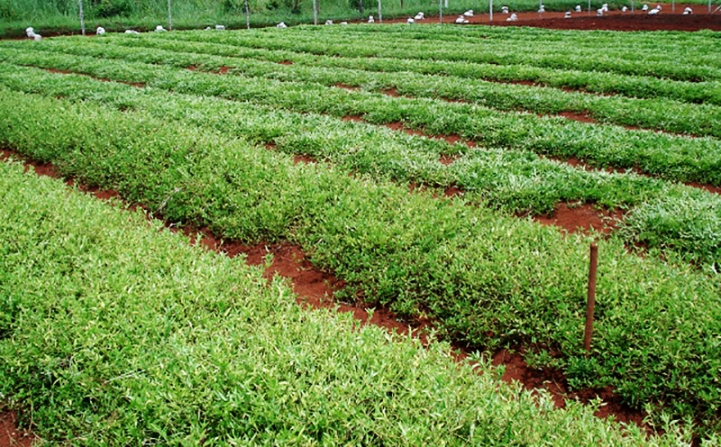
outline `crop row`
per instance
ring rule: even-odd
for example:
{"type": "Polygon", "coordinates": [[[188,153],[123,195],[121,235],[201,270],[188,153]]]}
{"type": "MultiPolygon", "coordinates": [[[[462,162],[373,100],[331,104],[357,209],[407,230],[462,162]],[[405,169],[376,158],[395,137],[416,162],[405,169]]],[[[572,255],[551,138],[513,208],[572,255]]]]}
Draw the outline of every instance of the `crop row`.
{"type": "MultiPolygon", "coordinates": [[[[560,30],[532,27],[442,27],[416,28],[400,26],[382,28],[382,35],[389,37],[399,37],[405,40],[426,40],[450,44],[461,43],[487,44],[492,47],[519,46],[524,43],[533,45],[538,48],[527,47],[521,51],[527,52],[532,50],[538,53],[567,54],[580,51],[590,57],[597,57],[603,52],[626,61],[642,61],[661,62],[667,60],[664,55],[669,55],[673,58],[680,57],[679,61],[685,64],[715,67],[721,67],[721,58],[716,50],[716,43],[719,33],[708,30],[703,30],[695,33],[639,32],[622,33],[597,30],[590,31],[560,30]],[[691,46],[694,50],[689,52],[691,46]]],[[[347,36],[356,36],[362,40],[370,34],[378,34],[378,29],[361,26],[348,30],[333,28],[319,30],[329,35],[340,34],[347,36]]],[[[304,33],[308,30],[295,28],[289,31],[304,33]]],[[[271,30],[258,30],[259,34],[271,30]]]]}
{"type": "MultiPolygon", "coordinates": [[[[339,31],[302,28],[289,30],[267,30],[255,33],[216,33],[188,32],[194,38],[202,41],[281,50],[282,49],[346,57],[383,57],[407,59],[453,61],[507,65],[528,65],[545,68],[608,72],[627,75],[646,76],[693,82],[721,80],[721,66],[706,65],[704,57],[689,59],[689,52],[680,51],[671,53],[650,52],[654,58],[649,58],[641,51],[621,57],[614,57],[618,49],[614,47],[601,49],[597,47],[577,50],[575,42],[562,41],[557,43],[531,39],[508,43],[505,39],[479,39],[474,42],[447,42],[443,40],[403,38],[403,34],[389,34],[377,32],[370,35],[360,32],[355,36],[353,31],[339,31]],[[660,53],[669,58],[673,54],[674,64],[662,57],[658,60],[660,53]],[[261,40],[256,38],[257,33],[263,36],[261,40]]],[[[583,34],[576,34],[575,38],[580,40],[583,34]]],[[[186,38],[175,34],[175,38],[186,38]]],[[[434,32],[429,29],[427,36],[434,32]]]]}
{"type": "Polygon", "coordinates": [[[555,410],[548,396],[535,399],[518,387],[500,384],[485,361],[479,366],[489,371],[479,374],[468,367],[455,367],[443,344],[432,344],[427,350],[408,339],[402,340],[373,328],[358,328],[346,318],[305,310],[294,304],[289,288],[277,281],[267,286],[259,271],[234,260],[190,247],[186,240],[161,228],[157,221],[148,226],[143,214],[123,211],[66,188],[61,183],[23,173],[20,165],[0,163],[0,240],[4,241],[0,296],[0,396],[27,410],[35,433],[45,441],[78,445],[178,444],[199,445],[278,443],[299,445],[359,443],[457,445],[480,444],[547,443],[570,445],[686,445],[681,437],[665,436],[646,441],[645,435],[632,425],[622,434],[617,425],[594,418],[591,409],[571,402],[566,410],[555,410]]]}
{"type": "Polygon", "coordinates": [[[668,266],[655,260],[630,256],[617,238],[599,242],[602,255],[599,275],[596,334],[591,355],[586,357],[580,346],[584,309],[587,239],[575,235],[564,237],[552,229],[526,221],[503,217],[481,207],[469,207],[457,202],[431,198],[430,193],[409,194],[405,188],[364,178],[352,178],[346,172],[312,164],[294,165],[290,156],[256,147],[189,124],[157,119],[143,112],[106,110],[90,103],[77,105],[64,101],[3,90],[0,96],[0,142],[41,161],[53,161],[65,175],[75,176],[84,183],[116,188],[130,201],[144,203],[170,221],[206,225],[224,237],[250,241],[287,239],[303,246],[317,265],[330,270],[348,282],[347,296],[362,295],[368,304],[385,303],[403,314],[425,314],[435,319],[441,332],[452,339],[489,348],[533,342],[535,346],[553,348],[564,355],[553,363],[565,371],[573,387],[603,387],[611,384],[626,401],[637,407],[650,402],[676,415],[695,416],[700,425],[713,428],[721,401],[717,380],[721,359],[721,341],[714,334],[721,333],[717,279],[694,273],[690,268],[668,266]]]}
{"type": "MultiPolygon", "coordinates": [[[[17,64],[75,71],[118,81],[139,82],[155,87],[178,92],[217,96],[236,100],[247,101],[302,112],[324,113],[338,117],[361,116],[369,122],[380,124],[399,122],[430,135],[455,134],[487,146],[523,150],[563,158],[575,157],[599,167],[636,168],[643,172],[676,181],[693,181],[721,186],[721,141],[709,138],[693,139],[644,131],[633,131],[618,127],[589,125],[557,117],[545,117],[515,112],[502,112],[477,105],[418,98],[391,97],[364,91],[350,91],[309,82],[297,82],[244,76],[240,73],[232,76],[220,76],[168,66],[111,60],[26,49],[22,51],[3,47],[0,52],[4,60],[17,64]]],[[[209,61],[209,56],[166,53],[161,63],[180,65],[193,61],[209,61]]]]}
{"type": "MultiPolygon", "coordinates": [[[[300,81],[317,82],[327,86],[342,84],[377,92],[395,88],[399,94],[415,97],[428,97],[464,101],[503,111],[523,110],[539,114],[558,114],[563,112],[586,113],[594,119],[606,123],[696,135],[721,137],[721,107],[710,105],[698,105],[663,99],[636,99],[591,95],[578,92],[566,92],[553,88],[498,83],[453,77],[400,72],[392,73],[378,73],[363,70],[303,65],[284,65],[255,59],[210,55],[190,42],[172,42],[156,39],[162,48],[151,48],[117,46],[107,39],[105,45],[83,44],[65,40],[51,43],[51,50],[73,54],[159,64],[164,61],[182,68],[193,65],[216,67],[232,67],[237,73],[286,81],[300,81]]],[[[115,41],[133,43],[136,39],[121,38],[115,41]]]]}
{"type": "Polygon", "coordinates": [[[158,118],[182,120],[201,127],[208,127],[252,142],[270,144],[289,154],[302,154],[329,161],[352,172],[369,174],[376,178],[442,187],[458,186],[465,192],[464,201],[514,212],[549,213],[558,202],[590,202],[609,207],[635,207],[627,217],[629,223],[622,233],[629,245],[641,243],[648,247],[672,249],[687,259],[712,271],[720,265],[721,201],[718,196],[704,191],[630,174],[615,174],[582,170],[529,153],[488,149],[471,150],[466,146],[412,136],[363,123],[347,122],[331,117],[274,110],[250,104],[164,92],[152,89],[138,89],[123,84],[102,82],[83,76],[53,75],[37,69],[0,65],[0,83],[17,90],[80,101],[94,101],[122,110],[144,110],[158,118]],[[455,153],[460,157],[447,166],[439,160],[441,156],[455,153]],[[686,208],[685,214],[658,210],[686,208]],[[653,210],[654,217],[648,220],[646,210],[653,210]]]}
{"type": "MultiPolygon", "coordinates": [[[[406,58],[362,57],[335,57],[323,54],[310,54],[288,50],[270,50],[258,45],[251,47],[204,42],[192,36],[181,38],[170,36],[148,36],[131,39],[114,39],[113,44],[132,46],[140,45],[174,50],[191,51],[222,56],[252,58],[277,62],[285,62],[329,68],[344,68],[386,73],[406,72],[430,75],[442,75],[468,79],[483,79],[491,81],[512,83],[529,82],[549,87],[580,90],[592,93],[615,94],[637,98],[665,98],[685,102],[721,105],[721,82],[684,82],[645,76],[631,76],[614,73],[558,69],[525,65],[503,65],[449,61],[427,60],[420,61],[406,58]],[[195,42],[191,48],[183,43],[187,41],[195,42]]],[[[257,37],[258,42],[262,42],[262,37],[257,37]]]]}

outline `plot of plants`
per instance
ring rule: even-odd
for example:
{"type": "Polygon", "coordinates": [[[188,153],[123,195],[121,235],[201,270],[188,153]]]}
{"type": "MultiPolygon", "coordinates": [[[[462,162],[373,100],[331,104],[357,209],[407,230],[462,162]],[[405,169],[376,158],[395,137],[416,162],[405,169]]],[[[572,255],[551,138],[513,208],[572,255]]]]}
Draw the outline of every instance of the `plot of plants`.
{"type": "MultiPolygon", "coordinates": [[[[442,338],[479,349],[526,348],[540,366],[561,369],[574,389],[611,387],[631,407],[650,411],[654,420],[683,419],[685,430],[713,443],[721,409],[721,284],[721,197],[712,191],[721,184],[721,59],[712,52],[718,33],[633,35],[632,49],[620,49],[614,33],[595,33],[586,42],[578,34],[518,29],[467,30],[349,27],[342,30],[324,28],[239,32],[202,32],[0,43],[0,145],[41,162],[52,162],[62,174],[86,185],[116,189],[129,202],[140,203],[172,223],[210,229],[218,236],[247,243],[287,241],[301,245],[315,265],[333,273],[347,284],[340,299],[387,306],[405,318],[430,318],[442,338]],[[625,212],[613,233],[569,234],[537,223],[529,216],[550,214],[562,204],[625,212]],[[589,243],[594,239],[601,250],[595,332],[590,356],[581,349],[589,243]],[[664,58],[649,56],[640,50],[652,45],[664,52],[664,58]],[[593,45],[606,45],[611,49],[594,62],[593,45]],[[311,157],[312,163],[294,163],[297,155],[311,157]],[[460,190],[460,196],[443,197],[448,189],[460,190]],[[409,193],[409,184],[427,187],[409,193]]],[[[21,403],[40,399],[53,420],[53,395],[15,394],[28,385],[27,370],[8,370],[9,386],[0,391],[21,403]]],[[[3,292],[0,313],[9,334],[21,326],[16,312],[49,303],[16,304],[10,287],[3,292]]],[[[6,168],[11,184],[27,182],[6,168]]],[[[13,337],[5,337],[2,345],[14,353],[13,337]]],[[[342,442],[367,442],[354,435],[342,442]]],[[[72,410],[92,413],[93,405],[72,410]]],[[[222,322],[213,322],[214,330],[225,330],[222,322]]],[[[329,433],[341,433],[329,420],[329,433]]],[[[461,443],[476,439],[464,432],[461,443]]]]}

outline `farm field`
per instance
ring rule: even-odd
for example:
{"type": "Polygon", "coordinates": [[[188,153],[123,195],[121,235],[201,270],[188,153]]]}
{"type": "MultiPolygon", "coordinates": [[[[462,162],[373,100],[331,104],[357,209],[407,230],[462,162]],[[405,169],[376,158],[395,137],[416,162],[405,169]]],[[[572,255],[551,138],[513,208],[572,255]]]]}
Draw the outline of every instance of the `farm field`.
{"type": "Polygon", "coordinates": [[[456,366],[445,344],[422,347],[415,339],[394,337],[375,327],[360,328],[352,321],[329,312],[308,311],[295,304],[290,289],[279,280],[267,285],[258,268],[188,245],[188,238],[162,230],[162,222],[147,222],[142,212],[129,213],[64,186],[61,182],[23,174],[22,165],[1,163],[0,170],[3,259],[0,394],[32,409],[37,439],[59,444],[70,439],[73,445],[148,443],[197,445],[278,443],[298,445],[356,443],[441,443],[451,445],[522,442],[573,445],[676,445],[684,439],[669,435],[648,443],[643,432],[633,427],[623,433],[617,425],[594,417],[589,407],[573,403],[565,410],[556,410],[547,395],[539,400],[519,387],[499,383],[489,364],[481,361],[482,375],[468,365],[456,366]]]}
{"type": "MultiPolygon", "coordinates": [[[[38,162],[51,163],[65,176],[87,186],[116,189],[127,203],[139,203],[173,225],[210,229],[217,237],[249,244],[288,242],[299,245],[317,268],[333,273],[346,286],[335,293],[338,300],[387,307],[409,323],[429,320],[440,338],[476,350],[521,349],[532,366],[561,371],[571,389],[612,390],[631,408],[648,412],[650,421],[678,420],[687,435],[714,445],[721,422],[721,284],[718,273],[721,263],[721,62],[717,33],[586,33],[532,29],[350,26],[61,38],[0,43],[0,145],[38,162]],[[600,256],[595,332],[590,356],[581,349],[589,242],[598,241],[600,256]],[[558,221],[565,214],[565,228],[543,224],[558,221]]],[[[25,405],[42,408],[45,423],[87,430],[94,410],[112,405],[88,399],[68,403],[77,419],[60,418],[52,386],[45,390],[41,373],[9,368],[0,372],[13,380],[0,393],[25,405]]],[[[6,334],[21,325],[11,286],[2,293],[6,334]]],[[[69,378],[80,370],[61,352],[52,359],[65,375],[68,397],[99,389],[78,390],[69,378]]],[[[320,442],[344,432],[332,423],[305,436],[320,442]]],[[[7,167],[2,178],[11,184],[35,182],[7,167]]],[[[0,343],[11,357],[19,349],[15,337],[4,337],[0,343]]],[[[22,294],[40,315],[49,311],[31,295],[22,294]]],[[[26,356],[28,365],[45,355],[40,347],[26,356]]],[[[209,316],[214,331],[233,331],[209,316]]],[[[557,417],[582,418],[575,407],[557,417]]],[[[142,416],[131,404],[127,421],[142,416]]],[[[195,345],[183,345],[193,363],[195,345]]],[[[600,439],[592,427],[588,439],[596,445],[600,439]]],[[[286,291],[277,298],[292,307],[286,291]]],[[[458,443],[474,439],[465,430],[458,443]]],[[[154,299],[151,292],[136,299],[154,299]]]]}

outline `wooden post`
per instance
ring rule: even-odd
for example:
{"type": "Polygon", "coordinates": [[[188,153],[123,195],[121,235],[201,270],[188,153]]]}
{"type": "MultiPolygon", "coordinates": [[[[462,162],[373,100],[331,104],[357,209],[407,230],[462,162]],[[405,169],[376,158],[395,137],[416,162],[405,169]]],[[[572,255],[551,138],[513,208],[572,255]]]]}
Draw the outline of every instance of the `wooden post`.
{"type": "Polygon", "coordinates": [[[587,295],[586,316],[585,332],[584,337],[584,349],[586,350],[587,354],[590,353],[590,348],[593,326],[595,302],[596,288],[597,269],[598,249],[597,245],[595,242],[590,245],[590,267],[589,271],[587,295]]]}
{"type": "Polygon", "coordinates": [[[83,36],[85,36],[86,32],[85,31],[85,26],[84,17],[83,4],[82,0],[78,0],[79,6],[79,15],[81,26],[81,31],[83,36]]]}
{"type": "Polygon", "coordinates": [[[172,31],[172,9],[171,0],[168,0],[168,23],[169,31],[172,31]]]}

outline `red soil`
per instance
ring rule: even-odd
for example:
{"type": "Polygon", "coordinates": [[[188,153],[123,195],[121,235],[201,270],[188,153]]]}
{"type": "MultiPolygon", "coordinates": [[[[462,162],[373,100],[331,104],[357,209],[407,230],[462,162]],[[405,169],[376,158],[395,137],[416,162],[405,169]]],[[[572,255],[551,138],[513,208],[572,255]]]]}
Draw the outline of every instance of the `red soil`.
{"type": "Polygon", "coordinates": [[[558,115],[571,120],[586,123],[595,123],[597,122],[586,113],[581,113],[566,111],[568,112],[562,112],[558,115]]]}
{"type": "MultiPolygon", "coordinates": [[[[180,228],[168,225],[170,231],[182,231],[195,242],[210,250],[222,252],[231,257],[244,254],[249,265],[265,265],[268,258],[270,265],[264,270],[264,276],[269,279],[277,275],[289,279],[299,304],[316,309],[327,309],[340,312],[349,312],[364,325],[371,324],[381,327],[391,332],[418,337],[425,345],[428,341],[426,336],[433,323],[425,318],[402,322],[392,311],[381,307],[374,310],[371,316],[363,302],[354,304],[338,303],[334,298],[334,293],[346,285],[333,275],[314,266],[299,246],[286,243],[269,244],[261,243],[251,246],[218,238],[207,229],[180,228]],[[200,233],[200,239],[195,238],[200,233]]],[[[598,395],[603,399],[604,405],[596,415],[600,417],[614,416],[617,421],[629,421],[640,424],[643,419],[642,414],[618,404],[619,398],[609,389],[597,393],[591,389],[568,394],[566,381],[561,372],[529,368],[522,356],[501,351],[494,356],[494,365],[503,364],[507,367],[502,379],[508,382],[516,380],[521,381],[527,389],[544,388],[552,394],[557,407],[565,406],[565,399],[572,398],[587,401],[598,395]]],[[[26,169],[33,168],[37,174],[60,178],[58,171],[48,164],[37,165],[13,151],[0,149],[0,160],[12,157],[26,161],[26,169]]],[[[120,196],[117,191],[83,188],[100,199],[120,196]]],[[[467,352],[460,346],[454,349],[456,359],[467,358],[467,352]]],[[[450,196],[460,193],[456,187],[449,187],[444,194],[450,196]]],[[[67,180],[67,184],[72,184],[72,180],[67,180]]],[[[17,428],[11,424],[12,431],[17,428]]],[[[415,185],[411,185],[411,190],[415,189],[415,185]]],[[[23,439],[18,435],[17,440],[23,439]]]]}
{"type": "MultiPolygon", "coordinates": [[[[676,4],[674,14],[670,3],[661,3],[663,9],[659,15],[651,16],[637,9],[634,14],[629,11],[624,13],[619,10],[612,10],[603,17],[597,17],[595,9],[589,14],[587,10],[580,13],[572,12],[572,19],[564,19],[565,12],[548,11],[542,14],[535,12],[516,12],[519,21],[513,22],[505,21],[510,16],[494,12],[492,23],[488,14],[478,14],[472,17],[467,17],[471,25],[518,26],[527,26],[554,29],[585,30],[644,31],[666,30],[693,31],[708,29],[721,31],[721,14],[717,13],[712,15],[707,14],[707,6],[699,5],[676,4]],[[694,9],[694,14],[685,16],[681,14],[686,6],[694,9]]],[[[416,23],[423,24],[439,24],[438,16],[427,16],[426,20],[416,23]]],[[[444,14],[443,23],[453,24],[458,16],[454,14],[448,15],[444,14]]],[[[390,23],[405,23],[406,17],[384,21],[390,23]]],[[[651,8],[659,3],[653,2],[647,2],[651,8]]],[[[639,7],[644,2],[636,2],[639,7]]]]}
{"type": "Polygon", "coordinates": [[[307,155],[294,155],[293,159],[295,164],[302,163],[310,164],[311,163],[317,163],[317,161],[314,157],[307,155]]]}
{"type": "Polygon", "coordinates": [[[544,225],[551,225],[559,227],[570,233],[580,232],[587,233],[592,229],[607,234],[611,233],[616,227],[624,214],[619,210],[612,212],[596,209],[590,203],[572,207],[564,203],[556,205],[554,212],[548,216],[533,216],[535,221],[544,225]]]}
{"type": "Polygon", "coordinates": [[[635,424],[646,429],[649,434],[653,433],[650,426],[644,424],[644,413],[630,409],[627,405],[623,404],[613,391],[612,387],[608,387],[598,390],[585,390],[577,392],[569,392],[567,380],[561,372],[548,368],[539,369],[531,368],[523,358],[523,349],[519,352],[510,352],[506,350],[502,350],[493,356],[493,366],[504,365],[505,369],[502,380],[509,383],[516,381],[522,383],[525,390],[536,390],[543,389],[548,392],[557,408],[565,408],[567,400],[577,400],[584,403],[588,403],[599,396],[602,400],[602,404],[595,415],[601,418],[613,416],[616,421],[635,424]]]}
{"type": "Polygon", "coordinates": [[[343,89],[352,91],[356,91],[360,90],[360,88],[356,86],[353,86],[342,83],[337,83],[336,82],[335,87],[343,89]]]}
{"type": "Polygon", "coordinates": [[[445,165],[449,165],[453,163],[458,159],[460,158],[460,155],[452,155],[442,154],[439,159],[440,163],[445,165]]]}
{"type": "Polygon", "coordinates": [[[36,437],[33,434],[19,429],[17,423],[17,416],[15,412],[9,411],[0,411],[0,447],[30,447],[36,437]]]}
{"type": "Polygon", "coordinates": [[[284,65],[293,65],[294,62],[289,60],[285,60],[280,62],[279,63],[279,64],[284,65]]]}

